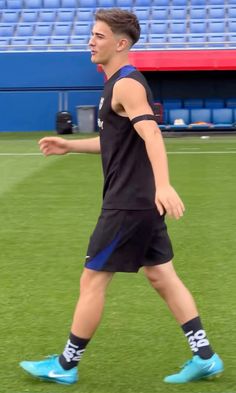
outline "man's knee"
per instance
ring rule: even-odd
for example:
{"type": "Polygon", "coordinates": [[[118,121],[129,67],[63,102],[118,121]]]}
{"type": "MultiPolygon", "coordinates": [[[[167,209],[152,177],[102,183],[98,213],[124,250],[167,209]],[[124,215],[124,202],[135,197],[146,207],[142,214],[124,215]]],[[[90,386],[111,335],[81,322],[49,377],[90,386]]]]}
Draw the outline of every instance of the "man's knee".
{"type": "Polygon", "coordinates": [[[173,279],[176,279],[177,276],[173,266],[172,261],[171,261],[164,264],[152,266],[148,266],[144,267],[144,272],[151,285],[156,289],[162,288],[168,285],[168,283],[172,282],[173,279]]]}
{"type": "Polygon", "coordinates": [[[95,271],[90,269],[84,268],[83,272],[80,279],[80,294],[83,293],[94,291],[105,292],[106,289],[113,276],[113,273],[107,272],[95,271]]]}

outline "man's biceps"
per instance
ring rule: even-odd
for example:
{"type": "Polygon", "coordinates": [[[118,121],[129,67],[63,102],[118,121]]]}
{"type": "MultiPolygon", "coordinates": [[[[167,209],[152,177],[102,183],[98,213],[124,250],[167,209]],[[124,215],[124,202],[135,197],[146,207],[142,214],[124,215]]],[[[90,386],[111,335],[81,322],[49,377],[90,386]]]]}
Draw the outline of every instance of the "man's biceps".
{"type": "Polygon", "coordinates": [[[134,126],[135,131],[143,138],[141,139],[145,139],[146,129],[141,123],[136,123],[134,126]]]}

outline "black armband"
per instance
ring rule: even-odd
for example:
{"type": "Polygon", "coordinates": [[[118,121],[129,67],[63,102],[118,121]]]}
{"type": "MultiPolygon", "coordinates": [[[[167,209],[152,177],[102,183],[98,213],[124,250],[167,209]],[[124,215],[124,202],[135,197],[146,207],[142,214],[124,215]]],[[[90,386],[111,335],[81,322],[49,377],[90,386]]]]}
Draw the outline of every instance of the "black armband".
{"type": "Polygon", "coordinates": [[[151,120],[156,122],[156,116],[152,114],[143,114],[145,115],[141,115],[136,117],[131,120],[132,125],[136,124],[138,122],[145,120],[151,120]]]}

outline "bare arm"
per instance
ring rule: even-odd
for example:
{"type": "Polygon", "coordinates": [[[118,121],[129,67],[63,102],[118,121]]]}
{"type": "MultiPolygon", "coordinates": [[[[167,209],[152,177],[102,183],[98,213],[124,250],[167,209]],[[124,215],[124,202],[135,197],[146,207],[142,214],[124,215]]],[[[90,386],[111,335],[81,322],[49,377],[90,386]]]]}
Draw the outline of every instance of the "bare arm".
{"type": "Polygon", "coordinates": [[[48,156],[49,155],[59,155],[66,154],[70,152],[83,153],[100,153],[100,137],[91,138],[85,139],[69,140],[59,137],[44,137],[39,142],[40,149],[44,155],[48,156]]]}
{"type": "MultiPolygon", "coordinates": [[[[158,209],[162,216],[166,210],[168,215],[177,219],[183,215],[185,207],[182,201],[174,189],[170,184],[169,176],[168,163],[163,139],[160,130],[155,121],[145,120],[135,124],[135,129],[143,140],[144,140],[148,156],[150,160],[154,174],[156,189],[156,197],[155,201],[158,209]]],[[[131,119],[143,114],[154,114],[147,100],[145,89],[140,83],[132,79],[126,78],[127,79],[122,79],[115,85],[114,94],[114,102],[120,103],[124,109],[127,116],[131,119]]]]}

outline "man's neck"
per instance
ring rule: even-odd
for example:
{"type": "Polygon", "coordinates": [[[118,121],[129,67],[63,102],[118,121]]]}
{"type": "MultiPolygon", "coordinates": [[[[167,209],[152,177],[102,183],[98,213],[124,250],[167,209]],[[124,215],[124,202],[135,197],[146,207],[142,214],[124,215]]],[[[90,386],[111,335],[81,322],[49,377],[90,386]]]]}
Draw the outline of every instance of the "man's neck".
{"type": "Polygon", "coordinates": [[[125,66],[130,64],[128,57],[124,59],[121,60],[123,61],[110,62],[109,64],[103,65],[102,66],[103,70],[106,75],[107,79],[110,79],[112,75],[113,75],[120,69],[125,66]]]}

